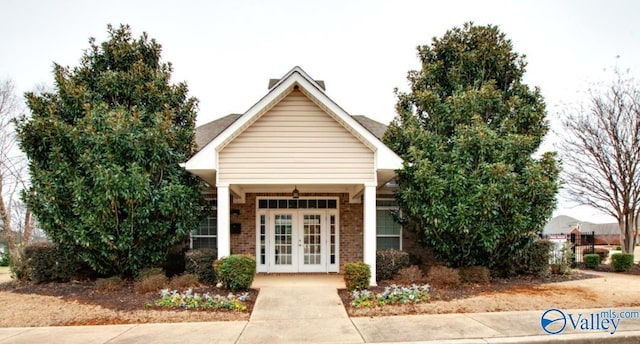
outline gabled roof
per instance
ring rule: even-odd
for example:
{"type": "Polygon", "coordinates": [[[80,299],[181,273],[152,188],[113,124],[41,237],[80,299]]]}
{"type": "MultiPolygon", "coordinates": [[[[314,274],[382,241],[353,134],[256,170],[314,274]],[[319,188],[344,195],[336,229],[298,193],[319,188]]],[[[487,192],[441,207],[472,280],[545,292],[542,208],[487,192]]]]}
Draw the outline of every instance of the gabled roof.
{"type": "MultiPolygon", "coordinates": [[[[231,114],[199,126],[195,129],[195,137],[198,151],[214,139],[235,121],[243,115],[241,114],[231,114]]],[[[366,129],[380,140],[382,140],[384,134],[388,126],[362,115],[355,115],[350,117],[352,117],[366,129]]]]}
{"type": "Polygon", "coordinates": [[[214,139],[223,131],[239,118],[242,114],[231,114],[226,116],[210,122],[196,128],[195,131],[195,138],[197,147],[197,151],[206,146],[210,142],[214,139]]]}
{"type": "Polygon", "coordinates": [[[544,228],[543,233],[546,234],[569,234],[574,229],[578,228],[580,232],[584,234],[594,232],[598,235],[616,234],[620,234],[619,228],[617,223],[598,223],[584,222],[569,216],[564,215],[560,215],[551,219],[544,228]]]}
{"type": "Polygon", "coordinates": [[[203,126],[200,137],[196,139],[199,146],[199,151],[183,165],[188,171],[218,170],[218,154],[225,146],[290,93],[296,88],[302,92],[311,100],[367,146],[375,152],[375,169],[380,170],[396,170],[402,168],[402,159],[381,141],[384,125],[362,116],[352,117],[325,94],[323,86],[313,79],[299,67],[295,67],[274,84],[267,94],[242,115],[230,115],[219,120],[211,122],[203,126]]]}

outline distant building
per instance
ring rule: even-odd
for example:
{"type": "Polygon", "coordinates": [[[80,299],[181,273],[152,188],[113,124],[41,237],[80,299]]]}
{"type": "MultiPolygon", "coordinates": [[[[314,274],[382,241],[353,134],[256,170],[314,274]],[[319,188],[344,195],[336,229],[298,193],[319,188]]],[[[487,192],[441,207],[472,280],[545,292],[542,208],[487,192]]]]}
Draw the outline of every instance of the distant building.
{"type": "Polygon", "coordinates": [[[569,216],[562,215],[552,218],[543,229],[543,235],[564,234],[573,234],[580,235],[595,232],[595,245],[620,245],[620,231],[617,223],[603,223],[599,224],[588,222],[584,222],[569,216]]]}

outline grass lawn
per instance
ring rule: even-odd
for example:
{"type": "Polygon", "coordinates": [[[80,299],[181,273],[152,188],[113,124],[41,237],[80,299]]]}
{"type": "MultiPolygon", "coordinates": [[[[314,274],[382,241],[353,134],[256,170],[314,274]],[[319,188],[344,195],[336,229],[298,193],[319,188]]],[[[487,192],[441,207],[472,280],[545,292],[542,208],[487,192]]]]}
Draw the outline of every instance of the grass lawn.
{"type": "Polygon", "coordinates": [[[6,267],[0,267],[0,274],[9,274],[10,272],[10,271],[9,267],[5,266],[6,267]]]}

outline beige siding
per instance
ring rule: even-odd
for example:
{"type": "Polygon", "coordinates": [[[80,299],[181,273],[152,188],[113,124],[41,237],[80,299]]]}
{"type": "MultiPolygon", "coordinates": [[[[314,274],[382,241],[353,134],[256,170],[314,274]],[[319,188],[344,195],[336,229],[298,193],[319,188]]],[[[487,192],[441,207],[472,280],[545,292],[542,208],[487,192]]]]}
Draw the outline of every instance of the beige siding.
{"type": "Polygon", "coordinates": [[[374,181],[374,155],[372,151],[342,126],[299,91],[293,91],[226,146],[219,154],[219,181],[237,184],[274,183],[359,183],[374,181]]]}

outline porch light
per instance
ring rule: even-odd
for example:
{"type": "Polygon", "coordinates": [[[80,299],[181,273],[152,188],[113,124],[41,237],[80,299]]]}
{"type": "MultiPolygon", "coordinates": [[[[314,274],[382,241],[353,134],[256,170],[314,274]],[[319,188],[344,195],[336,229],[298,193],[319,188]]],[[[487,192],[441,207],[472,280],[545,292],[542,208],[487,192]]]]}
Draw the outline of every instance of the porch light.
{"type": "Polygon", "coordinates": [[[299,193],[299,189],[298,191],[297,186],[295,186],[293,192],[292,191],[292,196],[294,199],[298,199],[300,194],[299,193]]]}

